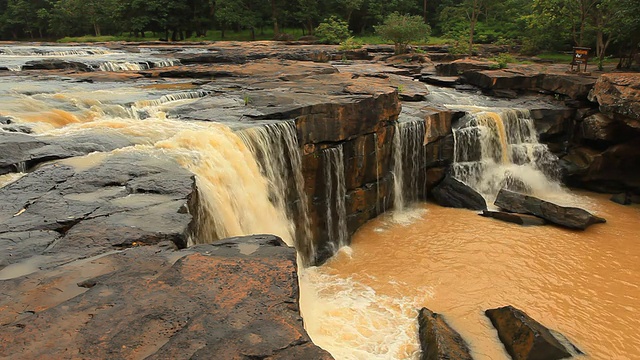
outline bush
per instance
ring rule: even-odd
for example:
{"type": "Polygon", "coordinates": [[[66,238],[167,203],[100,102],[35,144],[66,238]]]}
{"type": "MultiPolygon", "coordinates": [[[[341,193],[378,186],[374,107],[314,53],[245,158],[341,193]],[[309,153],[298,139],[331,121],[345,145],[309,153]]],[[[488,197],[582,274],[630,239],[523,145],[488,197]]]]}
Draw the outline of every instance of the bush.
{"type": "Polygon", "coordinates": [[[338,44],[342,41],[346,40],[351,35],[346,22],[334,16],[326,19],[315,29],[315,35],[322,43],[329,44],[338,44]]]}
{"type": "Polygon", "coordinates": [[[349,51],[358,49],[362,48],[362,44],[357,40],[354,39],[354,37],[350,37],[340,43],[339,50],[344,51],[349,51]]]}
{"type": "Polygon", "coordinates": [[[492,59],[497,62],[500,69],[506,68],[508,65],[508,63],[512,63],[516,61],[515,60],[511,54],[507,53],[501,53],[492,59]]]}
{"type": "Polygon", "coordinates": [[[400,54],[405,53],[409,43],[427,39],[431,29],[430,29],[429,25],[425,24],[420,16],[401,15],[395,11],[385,19],[382,25],[375,26],[376,33],[384,39],[392,41],[395,46],[395,53],[400,54]]]}

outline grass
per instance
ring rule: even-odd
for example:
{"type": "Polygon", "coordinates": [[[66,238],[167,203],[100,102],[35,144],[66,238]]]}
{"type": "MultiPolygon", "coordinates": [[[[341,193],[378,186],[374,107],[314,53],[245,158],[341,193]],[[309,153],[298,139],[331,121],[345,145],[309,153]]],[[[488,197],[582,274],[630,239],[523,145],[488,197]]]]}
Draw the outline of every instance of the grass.
{"type": "MultiPolygon", "coordinates": [[[[126,35],[93,36],[89,35],[77,37],[67,37],[57,40],[58,43],[70,43],[79,42],[83,43],[100,42],[113,42],[118,41],[127,42],[150,41],[156,41],[165,35],[151,32],[146,32],[144,37],[137,37],[126,35]]],[[[249,30],[235,31],[230,30],[225,32],[225,36],[223,39],[221,30],[209,30],[206,36],[200,37],[194,36],[183,40],[187,42],[212,41],[251,41],[251,34],[249,30]]],[[[358,36],[354,36],[354,40],[362,44],[378,45],[379,44],[393,44],[392,42],[386,41],[376,35],[362,35],[358,36]]],[[[447,38],[433,37],[429,37],[427,41],[416,42],[414,45],[437,45],[448,44],[453,41],[447,38]]],[[[263,31],[257,30],[255,36],[255,40],[272,40],[274,36],[273,28],[265,28],[263,31]]],[[[301,29],[297,28],[287,28],[282,31],[296,40],[305,35],[301,29]]]]}
{"type": "MultiPolygon", "coordinates": [[[[572,60],[572,53],[542,53],[535,56],[539,58],[546,60],[551,60],[555,63],[562,63],[569,64],[572,60]]],[[[618,58],[604,57],[604,64],[612,64],[618,62],[618,58]]],[[[593,65],[597,65],[598,61],[594,54],[591,54],[592,57],[589,60],[589,64],[593,65]]]]}

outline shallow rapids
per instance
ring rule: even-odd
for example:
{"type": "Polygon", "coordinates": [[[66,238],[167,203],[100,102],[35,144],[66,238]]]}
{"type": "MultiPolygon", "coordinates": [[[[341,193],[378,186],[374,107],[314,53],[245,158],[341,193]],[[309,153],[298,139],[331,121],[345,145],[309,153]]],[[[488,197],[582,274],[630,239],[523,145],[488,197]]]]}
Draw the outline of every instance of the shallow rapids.
{"type": "Polygon", "coordinates": [[[474,358],[480,360],[501,360],[509,358],[489,321],[483,314],[483,310],[510,304],[523,310],[546,326],[564,334],[587,354],[584,359],[640,359],[640,320],[636,315],[640,308],[640,253],[638,229],[640,207],[625,207],[609,201],[606,195],[588,195],[582,202],[608,220],[606,224],[594,226],[583,232],[567,230],[552,226],[524,227],[481,217],[472,211],[444,208],[432,204],[424,205],[427,211],[422,218],[409,225],[398,224],[389,213],[368,223],[355,234],[350,248],[345,248],[324,266],[307,270],[302,275],[303,313],[314,342],[328,350],[338,359],[405,359],[418,357],[416,310],[423,306],[442,314],[470,345],[474,358]]]}

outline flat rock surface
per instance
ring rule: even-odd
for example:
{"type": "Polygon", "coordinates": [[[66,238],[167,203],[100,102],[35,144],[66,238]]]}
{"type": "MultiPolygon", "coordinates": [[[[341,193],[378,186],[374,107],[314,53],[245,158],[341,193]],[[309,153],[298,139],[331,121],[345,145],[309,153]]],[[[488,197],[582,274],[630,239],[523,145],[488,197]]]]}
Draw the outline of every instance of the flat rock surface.
{"type": "Polygon", "coordinates": [[[0,282],[1,300],[0,358],[12,358],[195,359],[332,359],[329,354],[313,344],[303,328],[299,313],[296,259],[295,249],[287,247],[278,237],[257,235],[251,237],[227,239],[211,245],[201,245],[182,251],[165,250],[157,246],[138,247],[59,267],[56,272],[38,272],[24,277],[0,282]]]}
{"type": "MultiPolygon", "coordinates": [[[[196,192],[194,176],[168,157],[158,158],[142,153],[123,153],[106,157],[101,163],[86,169],[77,169],[71,166],[57,163],[44,166],[35,171],[0,189],[0,269],[12,264],[16,267],[33,256],[38,256],[38,267],[45,268],[116,249],[168,241],[185,248],[191,219],[187,209],[188,202],[196,192]]],[[[5,272],[14,271],[9,267],[5,272]]]]}

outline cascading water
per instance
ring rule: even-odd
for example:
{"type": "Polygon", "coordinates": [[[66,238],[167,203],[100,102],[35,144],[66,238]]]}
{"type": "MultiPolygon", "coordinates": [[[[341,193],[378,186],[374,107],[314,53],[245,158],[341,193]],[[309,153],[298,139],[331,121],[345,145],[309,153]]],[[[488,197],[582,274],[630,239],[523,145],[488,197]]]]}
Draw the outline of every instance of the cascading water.
{"type": "Polygon", "coordinates": [[[338,146],[329,148],[322,150],[322,155],[324,163],[324,178],[326,182],[325,200],[326,206],[326,228],[331,244],[337,244],[337,248],[333,249],[334,254],[339,248],[348,244],[348,234],[346,218],[346,207],[345,203],[346,195],[346,190],[343,146],[338,146]],[[337,223],[333,222],[337,219],[337,223]]]}
{"type": "Polygon", "coordinates": [[[426,174],[424,170],[424,165],[427,159],[426,146],[424,146],[425,124],[424,120],[411,120],[413,121],[399,122],[396,127],[393,142],[393,154],[394,206],[395,212],[401,212],[409,205],[418,201],[425,192],[425,188],[426,174]]]}
{"type": "Polygon", "coordinates": [[[537,133],[528,110],[504,110],[500,113],[484,111],[467,114],[462,120],[464,125],[454,130],[455,147],[453,173],[456,178],[466,183],[483,195],[488,202],[492,203],[501,187],[518,191],[541,195],[546,193],[561,192],[562,189],[558,181],[559,173],[556,157],[548,150],[547,146],[538,142],[537,133]]]}
{"type": "Polygon", "coordinates": [[[311,260],[315,258],[315,254],[308,211],[308,202],[304,187],[304,179],[301,171],[302,167],[300,148],[298,143],[296,126],[294,121],[286,121],[250,128],[237,132],[257,160],[262,174],[269,182],[269,197],[277,208],[286,209],[291,237],[295,239],[296,247],[304,264],[308,265],[311,260]]]}

